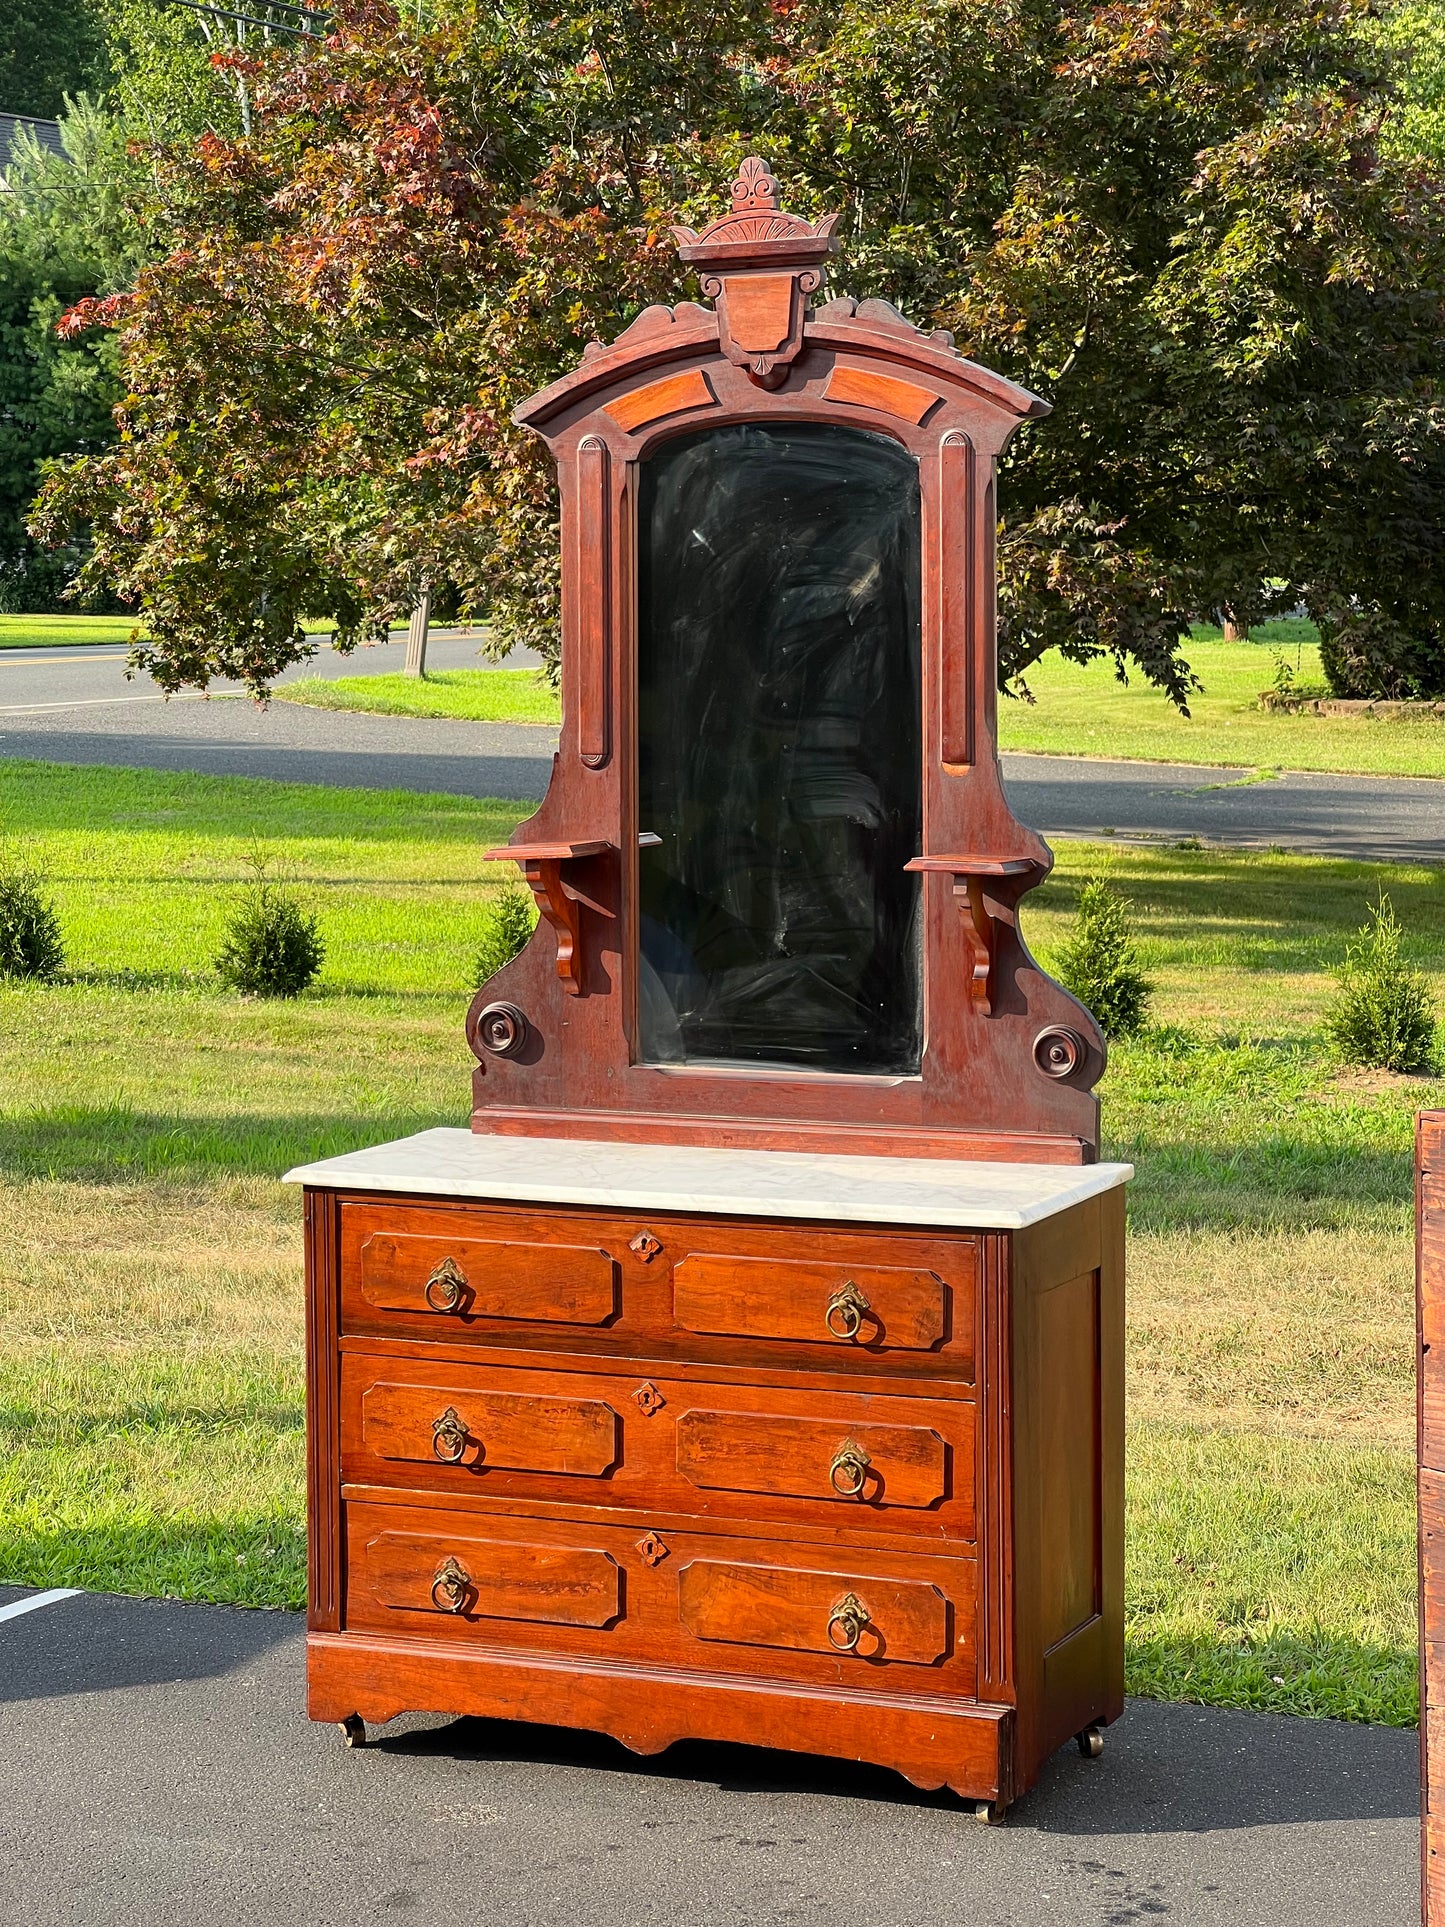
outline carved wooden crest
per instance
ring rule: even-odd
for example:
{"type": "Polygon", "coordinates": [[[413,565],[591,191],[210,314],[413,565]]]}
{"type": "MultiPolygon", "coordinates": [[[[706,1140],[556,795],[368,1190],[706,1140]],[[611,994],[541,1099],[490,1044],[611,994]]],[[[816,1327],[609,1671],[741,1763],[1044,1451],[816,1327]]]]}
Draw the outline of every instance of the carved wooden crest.
{"type": "Polygon", "coordinates": [[[836,214],[815,225],[778,209],[777,184],[761,159],[749,157],[732,185],[731,210],[698,235],[686,227],[674,227],[681,260],[698,269],[703,293],[717,303],[720,343],[728,357],[762,388],[774,388],[783,381],[802,344],[806,298],[821,287],[826,256],[837,251],[836,214]]]}

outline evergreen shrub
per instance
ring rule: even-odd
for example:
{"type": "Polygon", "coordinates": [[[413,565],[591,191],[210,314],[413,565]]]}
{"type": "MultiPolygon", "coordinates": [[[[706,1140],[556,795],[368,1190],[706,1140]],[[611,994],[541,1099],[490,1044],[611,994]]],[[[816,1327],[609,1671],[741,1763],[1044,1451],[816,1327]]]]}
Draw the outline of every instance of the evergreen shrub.
{"type": "Polygon", "coordinates": [[[58,917],[39,876],[16,859],[0,855],[0,977],[46,981],[53,980],[64,967],[64,948],[58,917]]]}
{"type": "Polygon", "coordinates": [[[1376,904],[1367,906],[1368,919],[1347,946],[1345,962],[1338,974],[1338,994],[1325,1015],[1325,1027],[1337,1054],[1349,1064],[1398,1072],[1425,1072],[1437,1067],[1437,1020],[1427,978],[1401,955],[1402,930],[1388,896],[1382,891],[1376,904]]]}
{"type": "Polygon", "coordinates": [[[1154,987],[1142,968],[1129,922],[1130,903],[1100,878],[1088,878],[1081,889],[1074,928],[1057,955],[1052,969],[1061,983],[1091,1011],[1107,1038],[1123,1038],[1135,1034],[1144,1024],[1154,987]]]}
{"type": "Polygon", "coordinates": [[[484,929],[475,967],[475,983],[482,985],[514,959],[525,946],[537,921],[537,913],[530,893],[514,882],[504,887],[493,901],[484,929]]]}
{"type": "Polygon", "coordinates": [[[317,918],[304,910],[295,891],[267,879],[263,862],[257,859],[255,881],[244,889],[228,920],[224,943],[213,963],[223,982],[244,994],[271,997],[295,997],[313,981],[325,956],[325,944],[318,931],[317,918]]]}

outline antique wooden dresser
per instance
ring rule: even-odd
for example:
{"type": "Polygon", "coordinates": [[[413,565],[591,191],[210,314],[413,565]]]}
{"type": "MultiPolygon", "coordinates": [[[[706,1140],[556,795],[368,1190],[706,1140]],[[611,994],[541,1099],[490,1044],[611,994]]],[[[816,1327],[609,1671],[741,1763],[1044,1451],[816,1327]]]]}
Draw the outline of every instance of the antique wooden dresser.
{"type": "Polygon", "coordinates": [[[993,586],[996,458],[1010,431],[1047,407],[874,300],[815,304],[834,231],[780,211],[774,181],[756,160],[741,169],[729,213],[678,243],[711,303],[651,309],[518,414],[546,438],[559,467],[563,549],[563,726],[549,795],[504,851],[533,891],[541,921],[525,951],[479,991],[467,1018],[475,1068],[471,1130],[439,1130],[303,1168],[309,1276],[310,1707],[353,1739],[406,1709],[481,1714],[598,1729],[648,1752],[690,1735],[877,1761],[997,1816],[1071,1736],[1090,1754],[1122,1704],[1122,1167],[1096,1162],[1102,1041],[1091,1017],[1030,958],[1016,915],[1051,854],[1007,809],[996,756],[993,586]]]}

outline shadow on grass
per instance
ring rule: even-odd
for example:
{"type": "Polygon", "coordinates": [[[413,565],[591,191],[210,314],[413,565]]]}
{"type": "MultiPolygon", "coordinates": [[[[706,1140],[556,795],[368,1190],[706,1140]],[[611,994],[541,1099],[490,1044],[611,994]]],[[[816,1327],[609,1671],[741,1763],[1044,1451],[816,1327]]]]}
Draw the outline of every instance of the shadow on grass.
{"type": "Polygon", "coordinates": [[[1414,1729],[1419,1719],[1417,1648],[1380,1645],[1321,1630],[1308,1635],[1275,1633],[1266,1639],[1242,1645],[1238,1639],[1172,1635],[1149,1637],[1126,1634],[1126,1689],[1133,1695],[1237,1710],[1414,1729]]]}
{"type": "Polygon", "coordinates": [[[1342,1131],[1338,1139],[1321,1142],[1303,1132],[1280,1132],[1260,1141],[1154,1139],[1142,1134],[1105,1144],[1105,1157],[1134,1163],[1138,1174],[1129,1188],[1129,1224],[1136,1231],[1330,1228],[1378,1214],[1381,1206],[1407,1210],[1413,1194],[1413,1166],[1408,1148],[1365,1147],[1342,1131]]]}
{"type": "Polygon", "coordinates": [[[69,1105],[26,1116],[0,1116],[0,1172],[13,1177],[33,1177],[93,1183],[129,1183],[141,1178],[168,1178],[184,1182],[237,1173],[279,1177],[291,1167],[443,1125],[464,1125],[464,1097],[454,1114],[440,1117],[431,1110],[374,1111],[342,1117],[331,1114],[274,1117],[238,1115],[228,1118],[155,1115],[116,1105],[69,1105]]]}
{"type": "MultiPolygon", "coordinates": [[[[1202,944],[1228,939],[1231,966],[1248,973],[1311,974],[1339,966],[1345,940],[1365,922],[1367,903],[1384,887],[1407,931],[1406,950],[1424,961],[1445,931],[1445,871],[1424,870],[1422,857],[1387,862],[1267,854],[1254,851],[1190,850],[1174,846],[1160,850],[1108,849],[1107,865],[1114,882],[1132,901],[1137,934],[1148,943],[1163,946],[1159,962],[1185,962],[1202,944]]],[[[1084,877],[1102,867],[1103,851],[1066,843],[1058,851],[1058,868],[1024,906],[1025,929],[1030,908],[1073,913],[1084,877]]],[[[1440,862],[1438,845],[1430,844],[1428,862],[1440,862]]]]}

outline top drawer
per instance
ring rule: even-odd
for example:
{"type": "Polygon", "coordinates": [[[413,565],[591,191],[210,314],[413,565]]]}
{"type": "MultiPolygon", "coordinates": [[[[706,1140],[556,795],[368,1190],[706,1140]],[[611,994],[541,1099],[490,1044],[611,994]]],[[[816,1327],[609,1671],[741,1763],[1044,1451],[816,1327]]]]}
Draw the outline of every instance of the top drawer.
{"type": "Polygon", "coordinates": [[[692,1218],[649,1219],[559,1207],[534,1212],[511,1206],[424,1204],[398,1200],[341,1203],[341,1319],[343,1332],[505,1346],[866,1371],[886,1360],[888,1373],[972,1380],[978,1242],[972,1236],[692,1218]]]}

